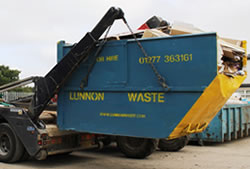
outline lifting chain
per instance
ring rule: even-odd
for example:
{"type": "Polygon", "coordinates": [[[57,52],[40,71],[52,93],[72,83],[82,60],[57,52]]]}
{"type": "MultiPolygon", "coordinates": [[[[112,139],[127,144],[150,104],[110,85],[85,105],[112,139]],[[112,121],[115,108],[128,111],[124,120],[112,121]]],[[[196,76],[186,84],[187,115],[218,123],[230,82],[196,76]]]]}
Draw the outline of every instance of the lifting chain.
{"type": "MultiPolygon", "coordinates": [[[[160,75],[160,74],[153,63],[151,62],[149,63],[154,73],[157,78],[159,83],[165,91],[169,91],[170,89],[167,84],[165,78],[160,75]]],[[[123,16],[123,20],[125,24],[128,28],[133,37],[137,43],[142,52],[146,59],[150,58],[149,57],[145,50],[138,39],[137,39],[136,35],[135,35],[130,27],[127,22],[125,18],[123,16]]]]}
{"type": "MultiPolygon", "coordinates": [[[[110,30],[111,26],[109,26],[107,31],[102,41],[98,43],[99,46],[94,56],[94,60],[93,62],[88,69],[87,75],[85,76],[81,82],[80,88],[83,89],[87,86],[88,80],[89,75],[93,68],[96,62],[96,59],[97,57],[100,53],[104,45],[107,41],[107,36],[110,30]]],[[[170,89],[166,83],[166,81],[164,77],[162,77],[158,71],[155,66],[151,61],[150,64],[150,65],[154,73],[157,78],[159,83],[165,91],[169,91],[170,89]]],[[[137,43],[142,52],[145,57],[145,58],[149,58],[149,57],[145,50],[138,39],[137,38],[128,24],[125,18],[124,17],[122,18],[125,24],[129,30],[133,37],[137,43]]]]}
{"type": "Polygon", "coordinates": [[[86,87],[88,83],[88,79],[89,75],[91,72],[96,62],[96,60],[105,44],[107,41],[107,36],[111,28],[111,24],[108,28],[102,41],[97,44],[99,46],[96,51],[94,56],[93,61],[90,66],[89,65],[88,71],[86,75],[82,80],[80,86],[80,87],[83,91],[84,87],[86,87]]]}

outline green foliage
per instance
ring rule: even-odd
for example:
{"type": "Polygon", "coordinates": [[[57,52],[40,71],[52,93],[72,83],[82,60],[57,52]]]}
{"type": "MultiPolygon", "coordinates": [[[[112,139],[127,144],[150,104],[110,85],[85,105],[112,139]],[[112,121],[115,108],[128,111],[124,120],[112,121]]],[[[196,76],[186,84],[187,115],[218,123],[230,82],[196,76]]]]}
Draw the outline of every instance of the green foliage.
{"type": "Polygon", "coordinates": [[[20,87],[12,90],[12,91],[19,92],[23,92],[28,93],[33,92],[33,88],[28,86],[24,86],[26,87],[20,87]]]}
{"type": "MultiPolygon", "coordinates": [[[[13,82],[19,80],[19,75],[21,71],[14,69],[10,69],[8,66],[0,65],[0,86],[5,84],[13,82]]],[[[20,92],[32,92],[33,90],[33,88],[28,86],[23,86],[25,87],[19,87],[11,90],[11,91],[20,92]]]]}
{"type": "Polygon", "coordinates": [[[0,86],[5,84],[19,80],[19,76],[20,72],[19,70],[11,69],[7,66],[1,65],[0,66],[0,86]]]}

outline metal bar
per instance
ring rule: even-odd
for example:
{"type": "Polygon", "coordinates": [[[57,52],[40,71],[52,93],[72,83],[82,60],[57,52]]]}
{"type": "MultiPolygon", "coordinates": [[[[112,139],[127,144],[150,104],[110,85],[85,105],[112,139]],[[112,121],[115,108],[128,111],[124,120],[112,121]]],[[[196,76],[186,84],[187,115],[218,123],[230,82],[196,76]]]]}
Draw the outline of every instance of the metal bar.
{"type": "Polygon", "coordinates": [[[37,76],[33,77],[34,76],[30,77],[17,81],[13,82],[0,86],[0,92],[4,92],[15,88],[29,84],[34,82],[41,77],[35,77],[37,76]]]}
{"type": "Polygon", "coordinates": [[[114,20],[118,19],[122,19],[124,15],[123,11],[119,8],[111,7],[108,11],[100,21],[94,28],[91,32],[86,34],[69,52],[65,57],[49,71],[45,77],[38,80],[35,84],[35,94],[28,112],[33,121],[37,120],[41,113],[45,108],[49,101],[59,90],[65,82],[71,75],[72,73],[78,66],[82,61],[86,61],[89,54],[92,49],[96,48],[96,44],[98,40],[108,27],[113,24],[114,20]]]}

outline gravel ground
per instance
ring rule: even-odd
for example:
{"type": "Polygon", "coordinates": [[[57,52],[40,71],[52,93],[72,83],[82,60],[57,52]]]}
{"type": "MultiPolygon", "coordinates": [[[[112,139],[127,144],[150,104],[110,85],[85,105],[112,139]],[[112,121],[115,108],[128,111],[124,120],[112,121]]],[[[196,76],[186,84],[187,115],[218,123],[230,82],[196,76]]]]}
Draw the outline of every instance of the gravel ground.
{"type": "Polygon", "coordinates": [[[0,163],[0,169],[31,169],[35,168],[48,169],[52,168],[55,169],[250,169],[250,137],[242,139],[222,144],[215,144],[207,146],[201,146],[189,145],[185,147],[185,148],[178,152],[166,152],[156,151],[150,156],[146,159],[141,160],[133,159],[129,159],[123,156],[115,146],[111,146],[107,147],[100,151],[94,150],[81,151],[72,153],[69,155],[64,155],[50,156],[47,160],[43,161],[36,161],[34,160],[22,162],[14,164],[8,164],[0,163]]]}

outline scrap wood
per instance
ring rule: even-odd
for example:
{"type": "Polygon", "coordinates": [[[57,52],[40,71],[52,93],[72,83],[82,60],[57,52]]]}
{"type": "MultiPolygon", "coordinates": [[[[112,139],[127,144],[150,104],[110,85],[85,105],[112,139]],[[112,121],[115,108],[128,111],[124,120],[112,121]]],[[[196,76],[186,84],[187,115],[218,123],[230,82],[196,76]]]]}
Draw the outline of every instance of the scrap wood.
{"type": "Polygon", "coordinates": [[[162,32],[162,31],[155,29],[146,29],[143,34],[142,38],[158,37],[170,36],[167,34],[162,32]]]}
{"type": "Polygon", "coordinates": [[[223,40],[224,39],[218,38],[218,42],[222,47],[226,47],[231,49],[235,52],[241,53],[244,54],[245,53],[245,49],[241,47],[236,45],[223,40]]]}
{"type": "Polygon", "coordinates": [[[203,33],[204,31],[200,29],[195,27],[191,24],[183,23],[173,23],[173,24],[170,29],[170,35],[175,35],[188,34],[203,33]]]}
{"type": "Polygon", "coordinates": [[[237,46],[242,47],[242,41],[240,40],[233,39],[222,37],[219,38],[226,42],[233,44],[237,46]]]}
{"type": "Polygon", "coordinates": [[[223,47],[222,46],[223,54],[223,55],[231,59],[234,59],[235,55],[232,49],[231,48],[223,47]]]}

